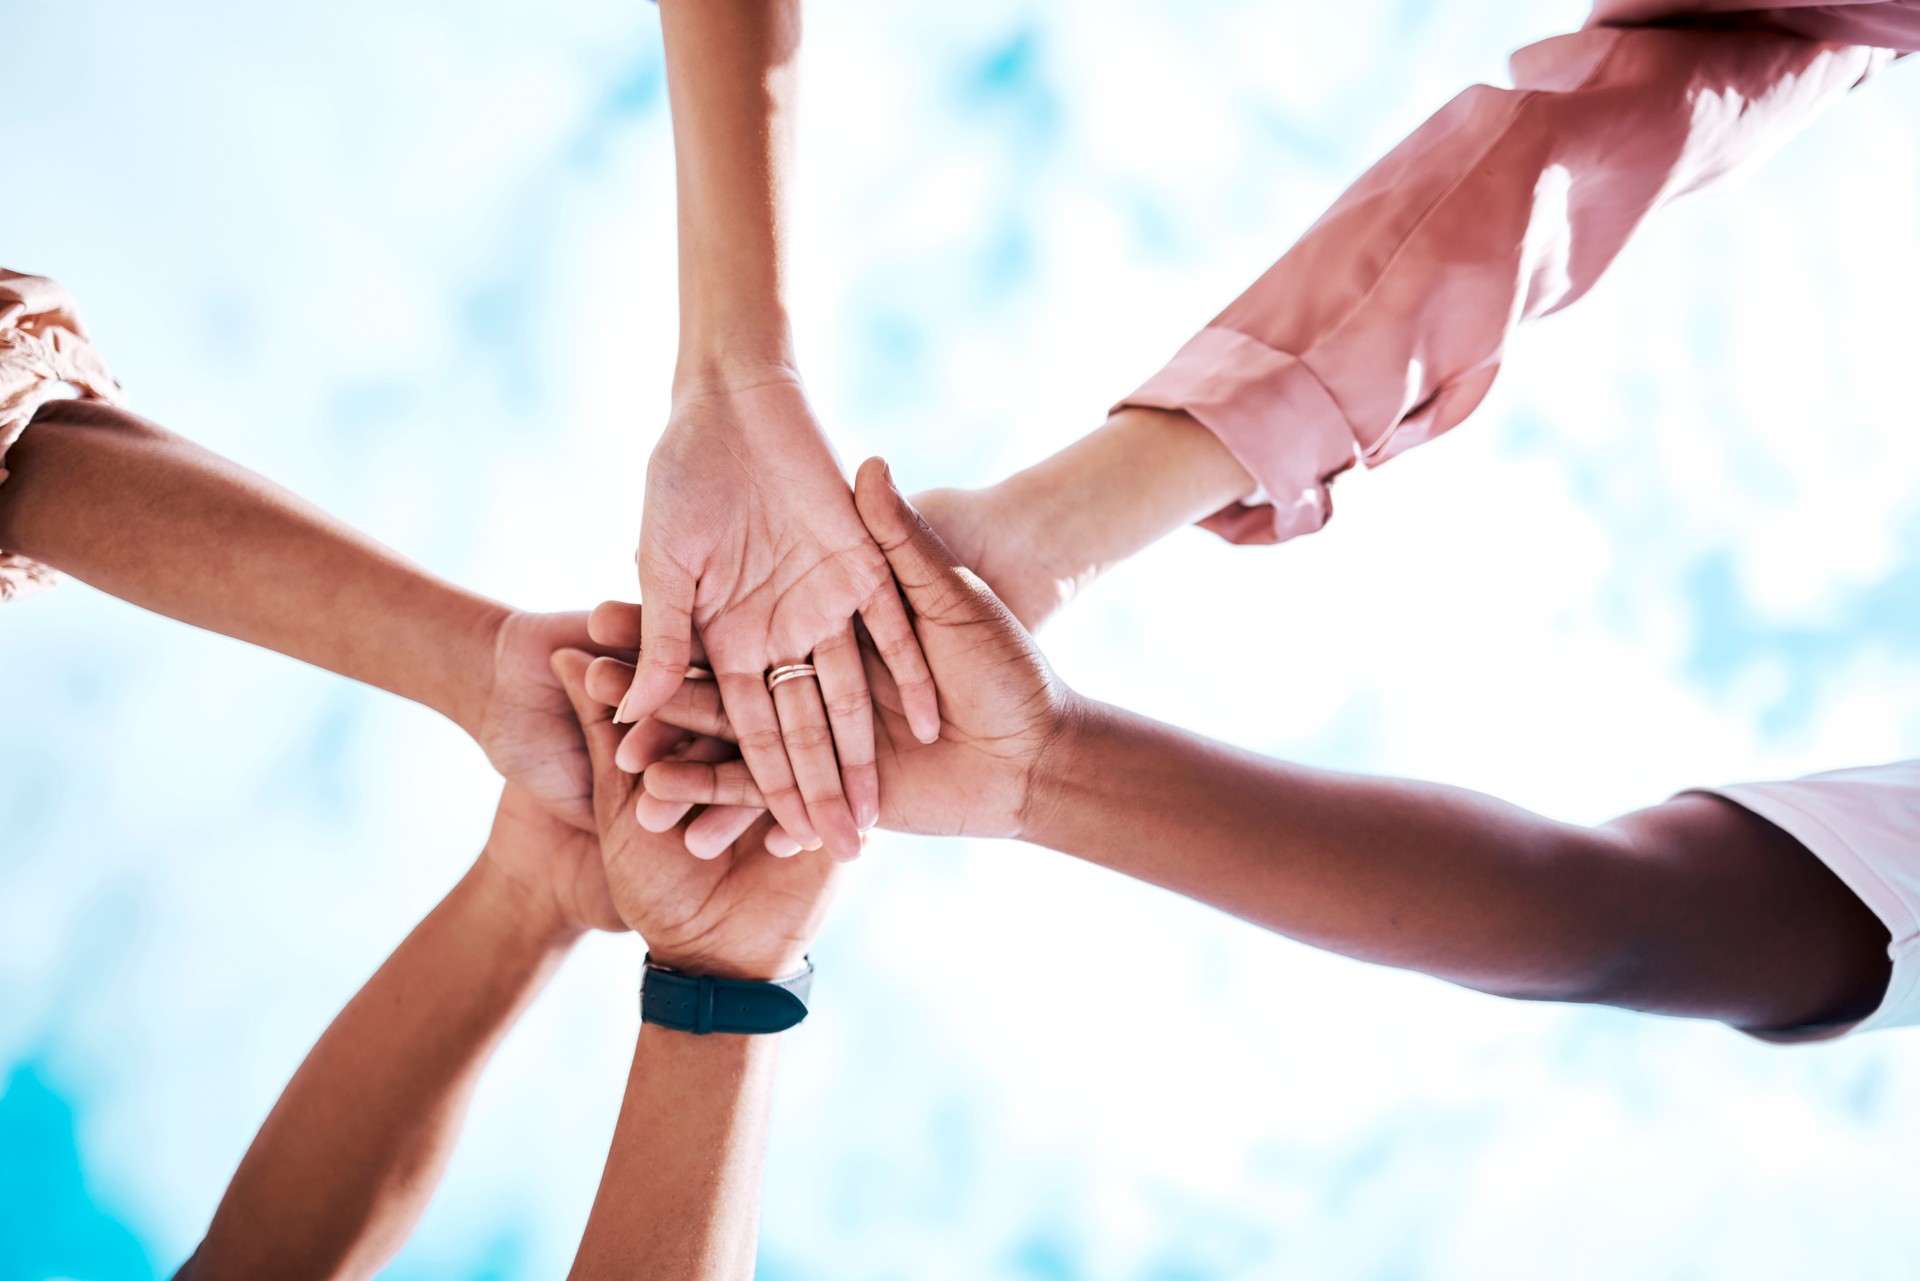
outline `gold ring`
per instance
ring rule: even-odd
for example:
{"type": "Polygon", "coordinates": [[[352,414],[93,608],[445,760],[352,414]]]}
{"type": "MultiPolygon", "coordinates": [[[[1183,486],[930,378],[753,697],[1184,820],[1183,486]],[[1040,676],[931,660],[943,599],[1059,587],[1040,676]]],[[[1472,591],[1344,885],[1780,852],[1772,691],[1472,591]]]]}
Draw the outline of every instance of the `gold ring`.
{"type": "Polygon", "coordinates": [[[777,667],[769,671],[765,679],[767,688],[770,692],[782,683],[801,678],[817,678],[816,667],[809,663],[795,663],[777,667]]]}

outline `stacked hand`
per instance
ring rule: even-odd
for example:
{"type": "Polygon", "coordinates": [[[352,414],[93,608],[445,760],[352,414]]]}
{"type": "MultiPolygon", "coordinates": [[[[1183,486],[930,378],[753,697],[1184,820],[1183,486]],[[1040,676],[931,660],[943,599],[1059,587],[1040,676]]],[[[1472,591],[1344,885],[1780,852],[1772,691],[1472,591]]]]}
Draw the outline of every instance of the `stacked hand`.
{"type": "Polygon", "coordinates": [[[574,649],[555,653],[552,665],[580,719],[592,767],[595,809],[606,879],[617,914],[643,937],[655,960],[678,970],[723,976],[765,978],[781,977],[797,969],[823,919],[839,864],[818,855],[777,861],[761,855],[761,838],[772,820],[760,815],[733,846],[704,861],[686,858],[682,832],[652,833],[639,826],[634,811],[641,784],[614,761],[622,736],[607,707],[585,693],[586,673],[592,656],[574,649]]]}
{"type": "MultiPolygon", "coordinates": [[[[960,566],[946,546],[893,485],[885,465],[874,459],[861,468],[855,492],[858,514],[884,555],[913,612],[921,647],[941,686],[939,735],[926,742],[911,729],[900,691],[871,647],[863,655],[873,692],[872,727],[880,801],[878,822],[889,829],[935,834],[1016,836],[1026,825],[1036,767],[1070,714],[1071,695],[1056,679],[1020,624],[972,572],[960,566]]],[[[704,749],[673,756],[660,752],[645,761],[645,789],[637,804],[637,819],[657,831],[673,826],[692,805],[718,806],[731,825],[765,803],[754,774],[743,760],[718,760],[717,741],[738,738],[728,707],[707,682],[682,684],[657,711],[658,720],[703,736],[704,749]]],[[[593,632],[604,645],[621,646],[643,623],[637,606],[608,604],[594,611],[593,632]]],[[[627,669],[616,659],[601,658],[588,671],[587,689],[597,700],[613,701],[626,686],[627,669]]],[[[773,830],[766,844],[776,854],[800,848],[789,833],[773,830]]],[[[693,831],[712,821],[712,809],[693,821],[693,831]]]]}
{"type": "MultiPolygon", "coordinates": [[[[822,856],[775,861],[761,854],[761,840],[772,819],[754,812],[736,847],[704,861],[687,858],[681,831],[648,832],[634,818],[639,782],[613,762],[621,736],[606,707],[587,696],[584,685],[590,655],[567,648],[552,655],[553,678],[583,734],[596,827],[591,833],[568,826],[515,783],[505,787],[483,857],[510,888],[519,911],[545,933],[559,935],[593,929],[638,931],[655,959],[673,968],[721,976],[771,978],[794,972],[823,920],[838,864],[822,856]]],[[[659,736],[684,741],[684,732],[667,728],[659,736]]]]}
{"type": "Polygon", "coordinates": [[[559,648],[589,644],[587,620],[585,613],[537,614],[513,612],[502,617],[492,640],[492,678],[478,713],[469,727],[493,765],[511,784],[573,828],[588,834],[595,830],[591,770],[580,726],[548,659],[559,648]]]}
{"type": "MultiPolygon", "coordinates": [[[[909,731],[928,741],[939,732],[935,689],[884,558],[857,514],[844,476],[796,381],[775,376],[767,381],[681,391],[673,418],[650,463],[637,567],[646,610],[640,626],[641,661],[619,703],[618,721],[642,721],[677,695],[692,663],[695,631],[703,643],[742,756],[772,814],[800,845],[851,859],[880,810],[867,665],[862,661],[856,614],[893,685],[909,731]],[[817,676],[768,687],[767,672],[790,664],[811,664],[817,676]]],[[[647,730],[621,745],[619,762],[631,771],[645,768],[647,730]]]]}

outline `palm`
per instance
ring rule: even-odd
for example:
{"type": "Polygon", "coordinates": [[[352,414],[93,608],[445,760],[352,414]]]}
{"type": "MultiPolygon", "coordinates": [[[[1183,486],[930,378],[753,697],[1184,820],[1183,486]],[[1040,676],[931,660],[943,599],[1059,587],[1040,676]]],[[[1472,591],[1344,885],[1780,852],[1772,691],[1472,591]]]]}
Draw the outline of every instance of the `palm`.
{"type": "Polygon", "coordinates": [[[641,829],[624,800],[608,815],[603,848],[608,875],[621,916],[639,932],[655,956],[673,967],[705,973],[735,972],[764,978],[796,970],[827,909],[827,891],[839,865],[818,853],[783,860],[768,857],[760,845],[768,824],[764,821],[711,861],[689,858],[678,831],[656,834],[641,829]]]}
{"type": "Polygon", "coordinates": [[[649,473],[641,563],[663,564],[694,582],[692,618],[717,670],[758,673],[774,663],[804,659],[817,645],[835,635],[890,580],[889,568],[856,513],[847,480],[796,384],[776,383],[681,407],[656,451],[649,473]]]}
{"type": "Polygon", "coordinates": [[[580,728],[566,694],[548,662],[556,648],[588,646],[586,614],[515,614],[503,621],[495,643],[495,674],[478,738],[494,767],[507,779],[573,827],[590,833],[594,826],[591,770],[580,728]]]}
{"type": "Polygon", "coordinates": [[[527,895],[550,902],[558,918],[583,928],[616,931],[625,928],[605,875],[597,833],[579,830],[557,818],[523,789],[509,783],[503,792],[486,848],[487,856],[527,895]]]}

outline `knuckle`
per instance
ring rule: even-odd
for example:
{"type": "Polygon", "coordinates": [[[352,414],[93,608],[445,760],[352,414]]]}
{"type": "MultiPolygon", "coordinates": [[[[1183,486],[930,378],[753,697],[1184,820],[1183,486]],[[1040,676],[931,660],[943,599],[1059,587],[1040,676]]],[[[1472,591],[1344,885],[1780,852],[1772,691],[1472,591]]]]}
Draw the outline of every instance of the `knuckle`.
{"type": "Polygon", "coordinates": [[[818,777],[803,781],[800,786],[811,814],[820,813],[823,807],[830,808],[845,802],[845,794],[840,771],[836,769],[818,777]]]}
{"type": "Polygon", "coordinates": [[[781,749],[786,741],[777,727],[764,727],[745,732],[739,737],[738,744],[743,752],[759,752],[771,754],[781,749]]]}
{"type": "Polygon", "coordinates": [[[861,690],[837,694],[827,699],[826,706],[829,715],[837,720],[857,719],[865,717],[870,711],[871,701],[868,692],[861,690]]]}
{"type": "Polygon", "coordinates": [[[786,732],[784,741],[788,750],[813,751],[831,745],[831,735],[826,726],[809,723],[796,726],[786,732]]]}

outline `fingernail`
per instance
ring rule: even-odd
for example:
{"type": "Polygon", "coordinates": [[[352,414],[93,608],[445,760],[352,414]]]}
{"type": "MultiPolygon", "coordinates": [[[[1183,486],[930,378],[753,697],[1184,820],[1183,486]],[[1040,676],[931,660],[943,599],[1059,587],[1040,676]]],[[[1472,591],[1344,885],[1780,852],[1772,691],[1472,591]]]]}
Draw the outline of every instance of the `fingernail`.
{"type": "Polygon", "coordinates": [[[800,848],[810,852],[819,851],[824,845],[824,841],[817,837],[810,843],[800,846],[800,848]]]}
{"type": "Polygon", "coordinates": [[[897,486],[889,462],[882,458],[883,478],[889,487],[893,489],[897,492],[897,486]]]}
{"type": "Polygon", "coordinates": [[[782,829],[775,829],[768,832],[764,844],[769,854],[779,858],[790,858],[802,850],[800,843],[782,829]]]}

